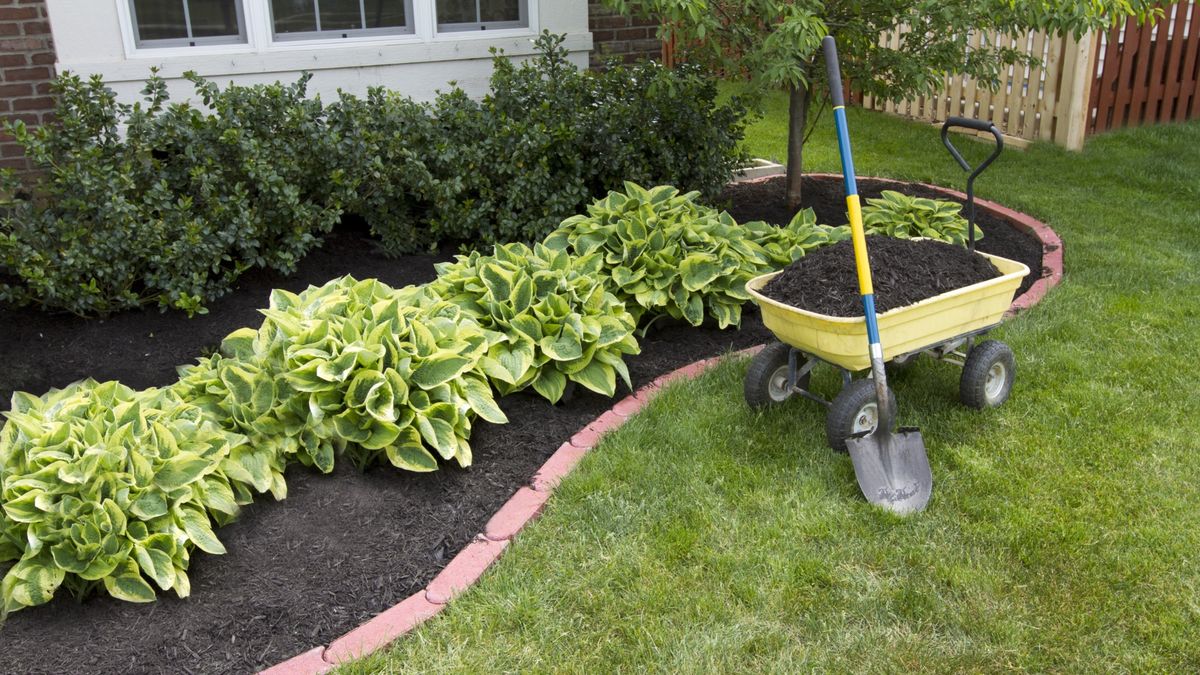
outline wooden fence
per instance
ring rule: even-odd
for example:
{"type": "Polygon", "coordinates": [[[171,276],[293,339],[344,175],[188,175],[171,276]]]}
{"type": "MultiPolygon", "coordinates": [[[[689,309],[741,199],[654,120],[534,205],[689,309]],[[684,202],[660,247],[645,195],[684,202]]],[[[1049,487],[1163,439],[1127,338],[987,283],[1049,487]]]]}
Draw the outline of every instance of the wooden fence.
{"type": "MultiPolygon", "coordinates": [[[[947,75],[943,88],[935,94],[897,103],[864,96],[863,105],[868,108],[939,123],[951,115],[990,120],[1011,139],[1052,141],[1075,149],[1081,148],[1086,130],[1086,104],[1089,99],[1095,60],[1094,37],[1089,34],[1079,41],[1066,37],[1056,37],[1041,32],[1018,37],[990,32],[977,32],[970,37],[969,43],[972,48],[997,45],[1017,49],[1038,58],[1042,64],[1036,67],[1010,66],[1001,75],[1001,85],[994,91],[970,77],[947,75]]],[[[885,37],[889,46],[899,46],[899,34],[885,37]]]]}
{"type": "MultiPolygon", "coordinates": [[[[1138,26],[1134,20],[1101,35],[1087,34],[1080,41],[1040,33],[1018,36],[979,32],[970,36],[970,46],[997,45],[1018,49],[1041,60],[1037,67],[1011,66],[1001,74],[1001,85],[994,91],[965,76],[947,76],[940,92],[899,102],[863,97],[864,107],[937,123],[952,115],[990,120],[1011,139],[1018,141],[1048,140],[1073,149],[1081,149],[1086,134],[1132,125],[1200,118],[1200,0],[1187,0],[1166,9],[1164,18],[1154,25],[1138,26]]],[[[883,36],[884,45],[899,46],[899,33],[883,36]]]]}
{"type": "Polygon", "coordinates": [[[1100,37],[1097,48],[1104,57],[1099,60],[1090,99],[1088,133],[1135,125],[1200,118],[1200,2],[1193,0],[1171,6],[1163,19],[1153,26],[1139,26],[1132,20],[1100,37]]]}

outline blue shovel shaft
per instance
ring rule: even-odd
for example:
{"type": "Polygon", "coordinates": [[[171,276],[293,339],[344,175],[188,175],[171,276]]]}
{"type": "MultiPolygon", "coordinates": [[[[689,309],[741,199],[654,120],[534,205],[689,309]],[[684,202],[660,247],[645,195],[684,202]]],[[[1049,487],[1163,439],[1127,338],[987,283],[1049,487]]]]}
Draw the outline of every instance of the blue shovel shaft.
{"type": "Polygon", "coordinates": [[[822,40],[834,112],[834,117],[845,187],[847,211],[850,222],[858,283],[864,311],[873,375],[876,388],[880,429],[887,429],[889,424],[888,413],[886,379],[883,363],[883,355],[877,323],[871,274],[863,224],[860,200],[858,194],[845,109],[845,104],[835,41],[831,35],[822,40]]]}

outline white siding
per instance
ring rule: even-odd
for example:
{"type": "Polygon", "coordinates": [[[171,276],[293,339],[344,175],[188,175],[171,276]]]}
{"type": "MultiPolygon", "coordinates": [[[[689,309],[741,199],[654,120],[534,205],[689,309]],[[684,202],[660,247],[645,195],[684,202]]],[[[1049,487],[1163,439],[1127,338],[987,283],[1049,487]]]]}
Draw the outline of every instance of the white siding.
{"type": "Polygon", "coordinates": [[[264,30],[267,0],[244,0],[250,34],[248,44],[164,49],[135,49],[131,36],[126,0],[47,0],[60,73],[68,70],[83,75],[100,74],[123,100],[136,101],[152,66],[160,67],[160,74],[167,78],[173,98],[186,99],[193,89],[180,75],[190,69],[223,85],[231,81],[241,84],[296,80],[304,70],[314,73],[308,91],[331,101],[339,88],[361,96],[369,86],[383,85],[420,100],[429,100],[452,79],[470,94],[484,94],[491,71],[490,48],[496,47],[517,58],[533,53],[532,41],[543,29],[566,34],[572,62],[585,68],[593,41],[588,30],[587,0],[529,0],[530,26],[526,29],[436,34],[429,0],[415,0],[413,17],[416,34],[375,38],[273,43],[264,30]]]}

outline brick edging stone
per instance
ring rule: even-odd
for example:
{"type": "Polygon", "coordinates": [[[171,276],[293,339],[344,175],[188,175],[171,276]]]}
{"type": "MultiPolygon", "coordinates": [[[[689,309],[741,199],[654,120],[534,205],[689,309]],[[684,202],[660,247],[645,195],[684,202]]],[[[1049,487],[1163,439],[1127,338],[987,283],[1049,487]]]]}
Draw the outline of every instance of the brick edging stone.
{"type": "MultiPolygon", "coordinates": [[[[338,664],[365,656],[381,649],[439,613],[445,605],[475,583],[503,553],[512,539],[528,524],[538,517],[552,492],[606,433],[620,426],[643,407],[667,384],[696,377],[718,363],[722,357],[715,357],[689,364],[657,378],[614,405],[562,444],[533,475],[529,485],[521,487],[491,518],[477,537],[453,558],[428,586],[335,640],[329,646],[313,648],[263,671],[261,675],[315,675],[328,672],[338,664]]],[[[1010,315],[1035,305],[1062,278],[1062,242],[1050,228],[1040,221],[987,200],[976,199],[977,207],[1010,220],[1018,227],[1037,236],[1043,245],[1043,268],[1041,276],[1026,293],[1015,299],[1009,311],[1010,315]]],[[[965,198],[961,192],[921,183],[951,196],[965,198]]],[[[751,355],[762,349],[761,345],[733,353],[734,357],[751,355]]],[[[868,178],[899,185],[905,182],[884,178],[868,178]]],[[[810,174],[819,177],[839,177],[834,174],[810,174]]],[[[776,176],[767,176],[751,182],[768,180],[776,176]]]]}

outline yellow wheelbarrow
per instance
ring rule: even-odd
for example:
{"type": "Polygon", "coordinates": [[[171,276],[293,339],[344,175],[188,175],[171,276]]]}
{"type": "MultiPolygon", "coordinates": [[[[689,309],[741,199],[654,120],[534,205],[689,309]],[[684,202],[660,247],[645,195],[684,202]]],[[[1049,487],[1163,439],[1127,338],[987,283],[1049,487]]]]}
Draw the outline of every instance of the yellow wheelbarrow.
{"type": "MultiPolygon", "coordinates": [[[[833,317],[786,305],[761,294],[761,288],[780,272],[755,277],[747,283],[747,290],[761,310],[764,325],[781,341],[767,345],[753,358],[743,386],[747,403],[756,408],[777,405],[797,394],[827,406],[826,433],[829,444],[834,450],[845,451],[848,437],[874,431],[878,416],[874,386],[870,378],[855,379],[852,374],[871,369],[870,357],[861,347],[867,340],[865,317],[833,317]],[[840,369],[844,387],[831,401],[809,390],[810,373],[822,361],[840,369]]],[[[982,253],[996,266],[1001,276],[877,315],[884,360],[895,368],[908,366],[922,354],[961,366],[960,395],[963,404],[980,409],[1001,405],[1009,395],[1015,373],[1014,352],[1000,340],[979,341],[980,337],[999,325],[1029,267],[1022,263],[982,253]]]]}

